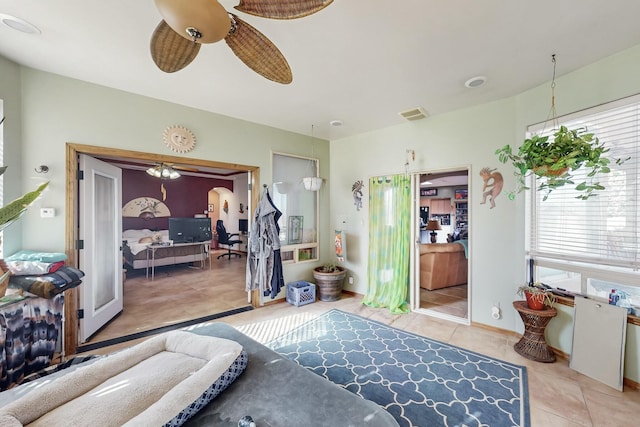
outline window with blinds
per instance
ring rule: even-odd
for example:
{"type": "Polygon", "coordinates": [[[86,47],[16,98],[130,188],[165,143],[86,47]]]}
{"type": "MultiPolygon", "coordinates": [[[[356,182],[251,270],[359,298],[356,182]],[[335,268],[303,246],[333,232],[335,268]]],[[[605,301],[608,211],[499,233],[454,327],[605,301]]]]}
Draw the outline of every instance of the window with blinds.
{"type": "MultiPolygon", "coordinates": [[[[609,149],[607,155],[611,161],[611,173],[600,175],[597,181],[606,188],[587,200],[576,199],[575,185],[586,180],[586,171],[574,171],[574,185],[568,185],[553,191],[547,200],[543,201],[544,192],[531,191],[530,234],[529,253],[533,258],[550,260],[558,265],[571,264],[575,266],[569,270],[576,271],[575,265],[582,265],[590,270],[599,269],[633,274],[626,284],[639,286],[637,273],[640,269],[640,218],[639,214],[640,168],[640,95],[638,95],[558,118],[558,123],[573,129],[584,127],[595,134],[609,149]],[[621,165],[616,165],[616,159],[626,159],[621,165]]],[[[528,128],[529,133],[553,134],[553,129],[545,130],[539,125],[528,128]]]]}

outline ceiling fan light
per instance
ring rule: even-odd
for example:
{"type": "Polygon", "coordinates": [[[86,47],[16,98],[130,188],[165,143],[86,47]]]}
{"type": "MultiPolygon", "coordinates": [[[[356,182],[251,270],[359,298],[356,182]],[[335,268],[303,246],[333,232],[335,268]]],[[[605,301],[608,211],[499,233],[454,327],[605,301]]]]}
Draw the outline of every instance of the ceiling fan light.
{"type": "Polygon", "coordinates": [[[198,43],[213,43],[221,40],[227,36],[231,27],[231,22],[228,13],[221,4],[216,1],[208,0],[189,0],[188,2],[183,0],[155,0],[156,7],[167,24],[177,33],[183,37],[193,41],[193,38],[188,34],[187,29],[192,28],[196,29],[202,36],[196,39],[198,43]]]}
{"type": "Polygon", "coordinates": [[[28,34],[41,34],[41,30],[34,25],[24,20],[14,16],[0,13],[0,22],[13,29],[20,32],[28,34]]]}
{"type": "Polygon", "coordinates": [[[156,165],[147,169],[146,168],[146,173],[156,178],[165,179],[178,179],[181,175],[179,172],[170,166],[160,163],[156,165]]]}

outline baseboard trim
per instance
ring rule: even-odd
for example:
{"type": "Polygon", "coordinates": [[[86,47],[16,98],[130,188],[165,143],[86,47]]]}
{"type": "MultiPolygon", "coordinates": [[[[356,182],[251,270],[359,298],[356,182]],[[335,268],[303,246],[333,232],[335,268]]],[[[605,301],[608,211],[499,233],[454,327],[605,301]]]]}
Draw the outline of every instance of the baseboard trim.
{"type": "Polygon", "coordinates": [[[634,381],[627,378],[623,378],[623,384],[632,389],[640,391],[640,383],[634,381]]]}
{"type": "MultiPolygon", "coordinates": [[[[516,332],[480,323],[471,322],[473,326],[488,330],[497,332],[512,336],[516,338],[522,337],[522,335],[516,332]]],[[[623,384],[632,389],[640,391],[640,383],[634,381],[628,378],[623,377],[623,384]]],[[[549,346],[558,358],[570,361],[570,354],[562,351],[552,346],[549,346]]]]}
{"type": "Polygon", "coordinates": [[[253,310],[252,305],[238,308],[186,321],[178,323],[131,334],[98,342],[78,346],[75,354],[91,351],[110,346],[166,332],[173,330],[179,329],[197,324],[248,311],[253,310]]]}

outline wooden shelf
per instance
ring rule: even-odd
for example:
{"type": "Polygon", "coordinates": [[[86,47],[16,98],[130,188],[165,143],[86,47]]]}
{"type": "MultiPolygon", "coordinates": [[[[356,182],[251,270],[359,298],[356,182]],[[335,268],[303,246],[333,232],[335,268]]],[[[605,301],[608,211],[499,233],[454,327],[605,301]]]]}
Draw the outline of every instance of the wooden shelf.
{"type": "Polygon", "coordinates": [[[304,244],[286,245],[281,247],[281,255],[283,264],[287,264],[305,262],[318,261],[318,243],[302,243],[304,244]]]}

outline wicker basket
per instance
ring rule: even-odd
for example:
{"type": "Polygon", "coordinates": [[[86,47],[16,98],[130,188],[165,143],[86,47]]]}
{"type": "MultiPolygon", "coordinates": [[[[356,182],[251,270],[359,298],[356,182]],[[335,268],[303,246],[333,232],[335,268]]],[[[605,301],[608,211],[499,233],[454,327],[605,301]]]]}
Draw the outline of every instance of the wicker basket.
{"type": "Polygon", "coordinates": [[[6,264],[4,260],[0,259],[0,297],[4,296],[6,293],[7,288],[9,283],[9,278],[11,273],[6,264]]]}
{"type": "Polygon", "coordinates": [[[556,170],[553,170],[548,167],[542,166],[544,167],[536,167],[533,169],[535,174],[539,176],[556,177],[562,176],[563,175],[568,172],[569,168],[567,167],[556,170]]]}

